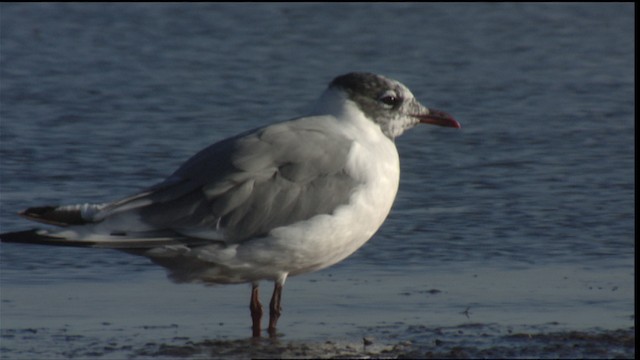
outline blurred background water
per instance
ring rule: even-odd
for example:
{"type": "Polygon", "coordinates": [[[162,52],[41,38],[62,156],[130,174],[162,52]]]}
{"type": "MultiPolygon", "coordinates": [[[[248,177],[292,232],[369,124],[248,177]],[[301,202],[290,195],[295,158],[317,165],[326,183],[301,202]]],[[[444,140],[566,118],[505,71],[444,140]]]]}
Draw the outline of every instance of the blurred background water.
{"type": "MultiPolygon", "coordinates": [[[[354,255],[329,270],[290,279],[284,294],[284,314],[279,328],[288,339],[306,339],[359,336],[362,328],[394,324],[451,326],[470,322],[493,323],[506,327],[546,325],[570,329],[615,329],[633,327],[635,227],[634,130],[634,4],[454,4],[0,4],[0,231],[14,231],[34,226],[16,216],[18,210],[35,205],[110,201],[162,180],[187,158],[209,144],[253,127],[300,115],[335,76],[355,70],[380,73],[405,83],[424,105],[452,113],[464,126],[460,131],[421,126],[397,139],[403,173],[398,197],[389,218],[375,237],[354,255]]],[[[92,342],[143,343],[144,337],[241,338],[249,336],[249,286],[207,287],[171,284],[148,260],[108,250],[56,248],[2,244],[0,255],[2,354],[11,357],[33,357],[39,347],[66,356],[92,342]],[[54,340],[63,334],[81,334],[87,338],[62,344],[54,340]]]]}

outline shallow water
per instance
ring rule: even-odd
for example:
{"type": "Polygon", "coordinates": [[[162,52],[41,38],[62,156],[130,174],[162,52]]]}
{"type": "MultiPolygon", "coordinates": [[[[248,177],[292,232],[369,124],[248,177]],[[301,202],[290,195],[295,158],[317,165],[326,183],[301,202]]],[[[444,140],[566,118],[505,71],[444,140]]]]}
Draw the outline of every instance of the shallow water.
{"type": "MultiPolygon", "coordinates": [[[[2,358],[33,358],[45,353],[54,357],[114,358],[234,356],[313,356],[630,357],[635,355],[634,339],[634,83],[633,4],[263,4],[239,5],[201,4],[6,4],[0,7],[0,231],[14,231],[34,226],[14,215],[25,206],[114,200],[161,180],[192,154],[213,142],[255,126],[295,116],[337,75],[354,70],[375,71],[403,81],[423,104],[450,112],[464,125],[460,131],[419,126],[397,140],[404,174],[394,209],[378,234],[352,257],[329,269],[289,279],[285,291],[280,343],[250,343],[249,285],[209,287],[173,284],[147,260],[110,250],[70,249],[4,244],[0,245],[0,351],[2,358]],[[373,343],[364,347],[363,336],[373,343]]],[[[263,302],[267,301],[272,285],[264,283],[263,302]]]]}

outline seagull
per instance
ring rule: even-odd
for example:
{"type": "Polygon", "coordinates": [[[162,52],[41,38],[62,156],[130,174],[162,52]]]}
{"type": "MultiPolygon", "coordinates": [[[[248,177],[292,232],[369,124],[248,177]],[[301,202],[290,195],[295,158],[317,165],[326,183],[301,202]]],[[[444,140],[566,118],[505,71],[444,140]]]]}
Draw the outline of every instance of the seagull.
{"type": "Polygon", "coordinates": [[[366,243],[381,226],[392,207],[399,184],[399,156],[393,140],[406,130],[420,123],[459,128],[460,124],[445,112],[425,107],[418,102],[408,88],[399,82],[373,73],[353,72],[334,78],[306,116],[259,127],[215,143],[195,154],[165,180],[138,193],[109,203],[30,207],[18,214],[27,219],[56,226],[1,234],[2,242],[109,248],[147,257],[153,262],[167,269],[169,278],[177,283],[192,282],[210,284],[252,283],[250,306],[253,337],[260,337],[263,308],[259,298],[259,281],[266,280],[275,284],[269,307],[268,335],[276,338],[276,326],[281,314],[281,300],[284,284],[288,277],[319,270],[340,262],[366,243]]]}

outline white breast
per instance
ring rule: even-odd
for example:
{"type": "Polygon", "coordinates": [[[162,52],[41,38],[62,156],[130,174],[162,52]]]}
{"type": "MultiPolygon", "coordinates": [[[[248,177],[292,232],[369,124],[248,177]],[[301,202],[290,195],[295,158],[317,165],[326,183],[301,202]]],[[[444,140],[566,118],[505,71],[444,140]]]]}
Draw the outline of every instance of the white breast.
{"type": "Polygon", "coordinates": [[[307,220],[273,229],[268,236],[225,247],[211,246],[200,248],[192,255],[207,262],[219,265],[199,275],[200,280],[218,282],[236,282],[266,279],[276,279],[321,269],[337,263],[350,255],[370,239],[383,223],[390,210],[396,195],[399,183],[399,157],[394,143],[382,133],[379,127],[364,116],[355,105],[343,102],[340,111],[335,113],[335,126],[339,126],[345,135],[353,140],[348,156],[345,171],[361,184],[354,190],[347,203],[338,207],[330,214],[317,215],[307,220]]]}
{"type": "MultiPolygon", "coordinates": [[[[277,258],[279,268],[291,275],[317,270],[335,264],[350,255],[370,239],[383,223],[391,208],[396,195],[399,183],[399,159],[396,147],[392,141],[382,134],[378,126],[367,119],[359,112],[349,115],[349,124],[343,124],[346,134],[355,140],[349,153],[346,170],[350,175],[362,183],[353,193],[347,204],[338,207],[332,214],[318,215],[308,220],[289,226],[277,228],[271,231],[271,239],[251,246],[252,260],[271,262],[277,258]],[[255,254],[260,254],[260,259],[255,258],[255,254]]],[[[249,247],[238,249],[238,255],[248,254],[249,247]]]]}

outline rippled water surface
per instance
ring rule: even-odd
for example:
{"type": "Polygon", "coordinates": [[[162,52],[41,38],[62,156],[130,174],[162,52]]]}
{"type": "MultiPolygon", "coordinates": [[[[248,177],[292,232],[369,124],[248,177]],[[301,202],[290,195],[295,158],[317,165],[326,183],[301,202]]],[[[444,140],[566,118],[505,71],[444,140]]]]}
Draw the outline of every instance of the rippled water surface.
{"type": "MultiPolygon", "coordinates": [[[[296,116],[315,99],[334,76],[354,70],[380,73],[404,82],[423,104],[452,113],[464,126],[460,131],[421,126],[396,139],[402,164],[401,188],[391,214],[377,235],[353,256],[328,270],[289,279],[285,289],[279,343],[249,343],[248,285],[210,287],[173,284],[148,260],[109,250],[56,248],[1,244],[0,357],[9,359],[38,357],[117,358],[229,356],[341,356],[626,357],[635,356],[634,311],[634,4],[11,4],[0,4],[0,231],[14,231],[34,226],[14,214],[24,207],[47,204],[110,201],[162,180],[189,156],[209,144],[252,127],[296,116]]],[[[272,284],[264,283],[262,292],[265,303],[272,284]]]]}

